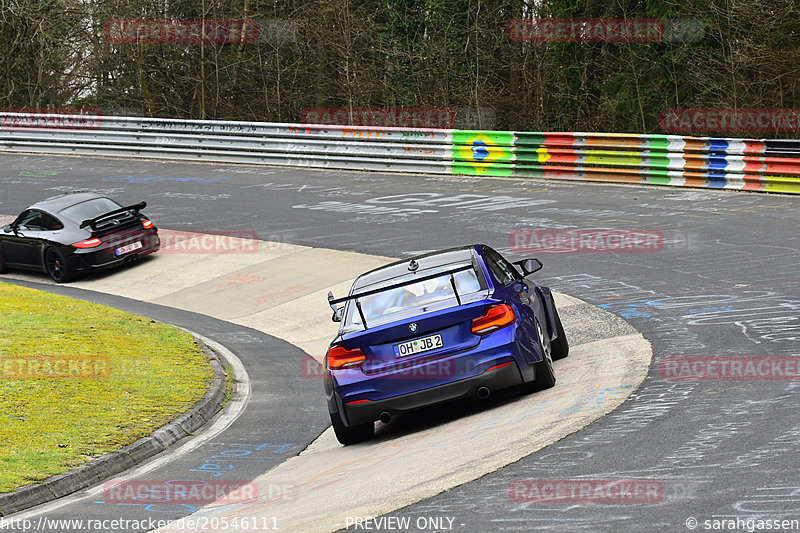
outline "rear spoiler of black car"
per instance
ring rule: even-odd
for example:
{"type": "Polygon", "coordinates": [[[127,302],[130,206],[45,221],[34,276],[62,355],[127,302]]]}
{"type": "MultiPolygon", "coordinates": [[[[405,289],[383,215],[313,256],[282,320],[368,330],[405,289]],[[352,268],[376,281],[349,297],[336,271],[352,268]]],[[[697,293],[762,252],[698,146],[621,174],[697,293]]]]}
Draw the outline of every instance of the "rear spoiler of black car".
{"type": "Polygon", "coordinates": [[[360,316],[365,329],[368,327],[361,305],[358,298],[361,298],[390,290],[445,276],[449,276],[450,280],[458,305],[461,305],[461,299],[456,287],[455,279],[453,275],[459,272],[471,270],[475,267],[471,264],[455,268],[407,280],[386,286],[354,294],[336,299],[330,291],[327,296],[329,304],[334,312],[334,322],[339,311],[336,305],[350,300],[355,300],[355,304],[360,316]]]}
{"type": "Polygon", "coordinates": [[[80,224],[80,228],[84,228],[87,226],[91,227],[92,231],[96,231],[97,224],[104,219],[113,217],[114,215],[126,212],[134,211],[137,213],[148,205],[143,200],[142,202],[121,208],[105,213],[94,218],[85,220],[80,224]]]}

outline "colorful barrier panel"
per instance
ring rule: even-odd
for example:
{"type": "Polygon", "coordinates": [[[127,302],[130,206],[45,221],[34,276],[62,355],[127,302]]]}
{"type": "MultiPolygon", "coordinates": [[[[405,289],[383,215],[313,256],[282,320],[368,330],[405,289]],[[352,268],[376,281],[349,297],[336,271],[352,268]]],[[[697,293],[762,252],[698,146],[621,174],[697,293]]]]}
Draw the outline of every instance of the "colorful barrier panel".
{"type": "Polygon", "coordinates": [[[726,138],[583,132],[526,132],[372,127],[123,117],[106,117],[89,123],[73,120],[71,115],[18,113],[0,113],[0,151],[15,152],[154,158],[359,170],[596,181],[624,183],[719,188],[800,194],[800,140],[726,138]]]}

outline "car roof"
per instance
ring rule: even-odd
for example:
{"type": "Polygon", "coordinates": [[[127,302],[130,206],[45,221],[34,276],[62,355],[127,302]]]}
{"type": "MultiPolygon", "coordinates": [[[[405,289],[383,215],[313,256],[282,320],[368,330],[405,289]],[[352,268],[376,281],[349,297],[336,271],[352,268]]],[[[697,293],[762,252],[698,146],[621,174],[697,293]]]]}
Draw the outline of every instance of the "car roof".
{"type": "Polygon", "coordinates": [[[55,213],[63,209],[92,199],[101,198],[108,198],[104,195],[92,192],[79,192],[75,193],[69,193],[45,199],[28,207],[28,209],[39,209],[53,213],[55,213]]]}
{"type": "Polygon", "coordinates": [[[412,259],[419,264],[419,269],[423,270],[451,264],[470,262],[475,252],[484,246],[476,244],[436,251],[396,261],[369,271],[358,277],[353,284],[353,288],[362,288],[386,280],[395,278],[409,273],[408,266],[412,259]]]}

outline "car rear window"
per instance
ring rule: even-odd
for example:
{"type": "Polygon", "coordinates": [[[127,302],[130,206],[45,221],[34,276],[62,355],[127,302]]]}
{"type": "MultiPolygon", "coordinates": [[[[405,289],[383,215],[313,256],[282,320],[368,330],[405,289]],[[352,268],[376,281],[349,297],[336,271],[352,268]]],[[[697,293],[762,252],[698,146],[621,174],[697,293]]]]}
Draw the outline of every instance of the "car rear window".
{"type": "MultiPolygon", "coordinates": [[[[368,326],[388,322],[408,316],[457,305],[457,300],[448,274],[443,276],[388,290],[358,299],[368,326]]],[[[482,290],[480,282],[474,270],[470,269],[452,274],[461,300],[482,290]]],[[[354,301],[349,301],[344,325],[363,327],[362,320],[354,301]]],[[[409,274],[372,285],[358,288],[355,292],[363,292],[413,279],[414,275],[409,274]]],[[[415,277],[421,277],[452,269],[471,265],[448,265],[417,272],[415,277]]]]}
{"type": "Polygon", "coordinates": [[[79,224],[86,220],[92,219],[96,217],[114,210],[121,208],[122,206],[107,198],[95,198],[80,203],[61,210],[59,214],[72,221],[79,224]]]}

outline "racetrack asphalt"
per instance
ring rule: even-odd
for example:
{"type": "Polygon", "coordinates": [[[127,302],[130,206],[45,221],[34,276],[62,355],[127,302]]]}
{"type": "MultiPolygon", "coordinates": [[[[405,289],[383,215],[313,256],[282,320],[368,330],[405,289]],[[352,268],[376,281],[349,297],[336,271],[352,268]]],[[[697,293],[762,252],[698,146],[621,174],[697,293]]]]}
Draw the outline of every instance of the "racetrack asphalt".
{"type": "MultiPolygon", "coordinates": [[[[253,520],[263,516],[265,509],[281,530],[306,532],[338,530],[354,514],[388,512],[482,476],[578,430],[617,407],[644,378],[651,359],[650,344],[621,319],[574,298],[554,292],[555,300],[572,342],[570,359],[556,363],[559,386],[532,396],[518,396],[512,391],[495,394],[494,399],[479,406],[443,407],[444,418],[434,423],[422,411],[379,428],[379,437],[364,445],[341,448],[329,429],[299,456],[253,478],[240,479],[257,497],[251,502],[230,501],[230,497],[196,511],[189,520],[253,520]],[[372,465],[384,463],[389,457],[410,467],[384,471],[380,477],[373,476],[372,465]],[[477,440],[484,443],[480,449],[472,444],[477,440]]],[[[203,242],[216,244],[215,236],[192,234],[191,239],[175,245],[178,236],[170,230],[161,230],[164,247],[159,255],[137,265],[71,283],[70,287],[170,304],[246,325],[252,324],[265,333],[279,333],[294,345],[304,344],[310,356],[296,362],[297,374],[282,379],[319,379],[314,355],[323,353],[335,330],[324,302],[326,290],[345,291],[366,264],[384,264],[388,258],[275,243],[224,240],[227,251],[249,249],[245,260],[231,261],[228,254],[196,254],[203,242]],[[283,281],[302,280],[311,272],[314,279],[287,292],[283,281]],[[187,254],[202,262],[202,269],[182,269],[187,254]],[[148,280],[181,271],[167,283],[148,287],[148,280]],[[286,315],[303,314],[289,327],[286,315]],[[335,265],[317,273],[316,265],[335,265]]],[[[157,463],[171,458],[170,453],[125,475],[133,481],[114,479],[104,482],[103,503],[108,504],[130,489],[146,487],[146,494],[122,505],[139,504],[137,518],[153,519],[154,509],[163,514],[175,509],[174,519],[193,510],[163,493],[162,481],[172,487],[219,486],[220,456],[194,473],[194,478],[178,480],[167,478],[157,463]],[[158,491],[158,504],[140,505],[146,496],[158,491]]],[[[62,516],[82,516],[82,506],[96,502],[96,490],[88,490],[68,506],[59,501],[20,515],[25,519],[50,517],[56,508],[62,516]]],[[[43,278],[39,275],[13,272],[10,278],[29,281],[43,278]]],[[[194,530],[180,519],[169,526],[172,531],[194,530]]],[[[193,439],[192,447],[202,446],[201,439],[193,439]]],[[[245,376],[243,364],[234,374],[245,376]]],[[[235,418],[227,410],[223,417],[235,418]]],[[[105,509],[113,517],[113,507],[105,509]]]]}
{"type": "MultiPolygon", "coordinates": [[[[797,271],[798,247],[798,198],[783,196],[716,191],[555,182],[346,173],[237,166],[107,161],[100,159],[2,155],[0,212],[12,213],[50,193],[81,188],[97,189],[128,201],[148,200],[147,212],[160,226],[193,231],[252,230],[267,240],[369,254],[391,256],[480,241],[501,249],[509,247],[509,233],[516,229],[572,229],[606,227],[661,231],[666,240],[658,253],[536,253],[546,264],[540,282],[602,307],[629,321],[653,343],[656,361],[669,356],[796,357],[800,327],[797,271]]],[[[453,518],[452,531],[559,529],[594,531],[686,530],[687,520],[760,519],[799,519],[798,476],[794,458],[800,449],[800,425],[796,413],[798,381],[784,379],[683,381],[666,379],[655,364],[640,390],[620,408],[581,431],[496,472],[390,514],[392,518],[411,518],[412,530],[425,530],[435,517],[453,518]],[[657,501],[641,503],[541,502],[513,501],[508,491],[514,481],[543,479],[607,479],[642,478],[660,481],[663,491],[657,501]]]]}

